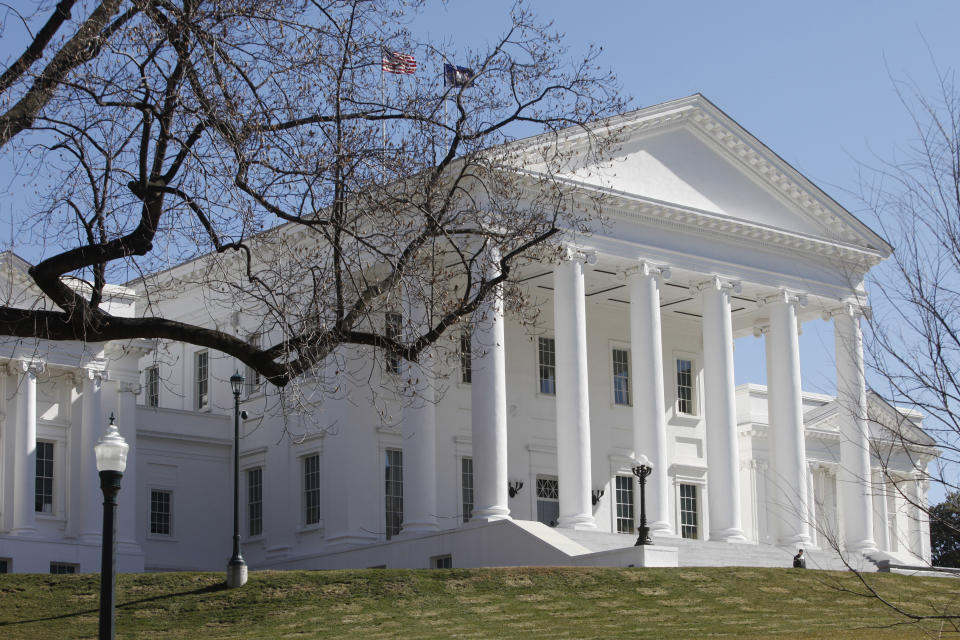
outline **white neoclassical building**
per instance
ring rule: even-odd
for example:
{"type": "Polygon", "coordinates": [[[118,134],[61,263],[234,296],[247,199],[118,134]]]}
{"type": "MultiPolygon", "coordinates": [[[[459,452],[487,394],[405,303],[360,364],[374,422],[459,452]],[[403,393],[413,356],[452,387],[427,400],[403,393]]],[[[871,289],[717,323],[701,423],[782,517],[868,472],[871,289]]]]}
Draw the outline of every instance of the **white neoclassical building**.
{"type": "MultiPolygon", "coordinates": [[[[447,335],[449,353],[460,354],[443,379],[409,399],[396,396],[394,379],[407,365],[357,348],[356,380],[319,404],[315,414],[282,415],[275,393],[248,371],[240,452],[243,554],[252,568],[420,567],[537,564],[787,564],[798,546],[808,549],[819,566],[836,566],[837,548],[864,566],[929,562],[929,533],[923,513],[927,488],[917,471],[936,455],[917,413],[891,407],[865,388],[861,319],[867,308],[863,276],[892,252],[888,244],[702,96],[697,95],[619,116],[627,135],[606,175],[573,171],[564,180],[584,194],[602,193],[607,224],[566,245],[562,261],[527,265],[517,277],[543,313],[535,332],[491,302],[480,331],[447,335]],[[837,398],[802,391],[798,335],[805,323],[826,321],[835,327],[837,398]],[[746,336],[765,341],[767,386],[734,385],[734,339],[746,336]],[[643,454],[653,463],[646,493],[647,516],[657,545],[645,551],[633,549],[640,501],[631,461],[643,454]],[[914,446],[893,435],[907,431],[914,446]]],[[[239,366],[233,358],[182,343],[71,344],[5,340],[0,348],[3,369],[0,408],[0,571],[94,571],[98,568],[100,499],[92,448],[112,412],[132,449],[118,509],[121,569],[223,569],[230,554],[233,398],[227,380],[239,366]]],[[[185,286],[180,298],[162,303],[165,316],[250,332],[246,313],[206,307],[202,290],[185,286]]],[[[9,299],[31,305],[35,299],[21,259],[5,254],[2,278],[9,299]]],[[[115,312],[137,314],[137,283],[110,290],[115,312]]],[[[162,274],[173,281],[196,266],[189,262],[162,274]]]]}

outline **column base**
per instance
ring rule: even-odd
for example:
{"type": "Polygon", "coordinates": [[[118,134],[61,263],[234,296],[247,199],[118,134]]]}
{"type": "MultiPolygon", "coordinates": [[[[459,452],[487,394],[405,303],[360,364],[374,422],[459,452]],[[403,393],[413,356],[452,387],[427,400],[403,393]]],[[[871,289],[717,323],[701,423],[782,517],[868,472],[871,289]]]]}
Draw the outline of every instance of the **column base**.
{"type": "Polygon", "coordinates": [[[558,521],[557,528],[564,528],[576,530],[596,530],[597,526],[595,520],[592,515],[581,515],[571,516],[561,516],[558,521]]]}
{"type": "Polygon", "coordinates": [[[710,541],[737,543],[744,543],[748,542],[741,529],[736,528],[730,528],[732,529],[717,530],[711,531],[709,537],[710,541]]]}
{"type": "Polygon", "coordinates": [[[655,521],[649,525],[651,535],[659,537],[667,537],[674,538],[678,537],[676,533],[673,530],[669,522],[665,521],[655,521]]]}
{"type": "Polygon", "coordinates": [[[871,539],[867,539],[845,544],[845,549],[849,552],[859,553],[863,554],[878,551],[876,543],[871,539]]]}
{"type": "Polygon", "coordinates": [[[811,539],[809,535],[805,534],[796,534],[783,537],[779,539],[777,546],[786,547],[797,547],[797,546],[806,548],[811,546],[811,539]]]}

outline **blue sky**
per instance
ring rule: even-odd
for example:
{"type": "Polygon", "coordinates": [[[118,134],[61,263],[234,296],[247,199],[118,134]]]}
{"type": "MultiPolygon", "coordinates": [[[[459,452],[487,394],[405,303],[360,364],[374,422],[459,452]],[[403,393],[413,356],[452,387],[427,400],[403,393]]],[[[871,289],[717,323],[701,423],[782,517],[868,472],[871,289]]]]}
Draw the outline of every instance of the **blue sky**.
{"type": "MultiPolygon", "coordinates": [[[[888,0],[778,2],[745,0],[651,2],[612,0],[588,3],[557,0],[530,4],[541,16],[552,18],[575,52],[591,42],[604,46],[602,61],[616,72],[637,108],[700,92],[872,228],[880,230],[858,197],[861,168],[895,158],[916,137],[910,119],[896,92],[896,83],[911,83],[927,94],[937,92],[935,63],[943,73],[959,65],[956,28],[960,21],[960,2],[923,0],[908,2],[888,0]]],[[[418,26],[439,39],[449,39],[459,46],[481,47],[503,29],[509,1],[453,2],[444,9],[431,11],[418,26]]],[[[835,389],[832,323],[806,322],[801,339],[804,389],[832,394],[835,389]]],[[[736,341],[737,382],[765,382],[763,340],[750,337],[736,341]]]]}
{"type": "MultiPolygon", "coordinates": [[[[879,159],[889,159],[911,142],[914,132],[895,91],[895,82],[911,81],[924,92],[936,92],[934,59],[943,71],[957,66],[956,26],[960,23],[960,2],[944,0],[868,0],[780,2],[746,0],[653,2],[620,0],[601,0],[587,3],[567,0],[531,1],[532,8],[566,34],[573,54],[591,41],[604,47],[601,62],[615,70],[636,108],[700,92],[864,221],[878,228],[857,199],[859,163],[876,164],[879,159]]],[[[481,48],[496,38],[507,25],[506,14],[512,2],[452,0],[444,6],[432,5],[416,22],[416,30],[459,47],[481,48]]],[[[804,389],[829,393],[834,390],[832,325],[821,322],[806,323],[801,341],[804,389]]],[[[737,382],[765,382],[762,339],[746,338],[736,341],[737,382]]],[[[9,193],[0,207],[0,245],[6,248],[18,193],[9,193]]],[[[33,261],[40,255],[20,243],[18,250],[33,261]]],[[[9,30],[0,49],[4,53],[12,45],[9,30]]],[[[10,185],[0,177],[0,194],[10,185]]]]}

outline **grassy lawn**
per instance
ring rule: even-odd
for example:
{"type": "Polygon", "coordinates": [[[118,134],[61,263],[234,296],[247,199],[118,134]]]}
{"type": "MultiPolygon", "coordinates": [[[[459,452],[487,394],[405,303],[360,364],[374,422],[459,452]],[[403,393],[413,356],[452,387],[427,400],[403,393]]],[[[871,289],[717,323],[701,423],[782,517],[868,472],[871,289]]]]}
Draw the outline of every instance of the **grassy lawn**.
{"type": "MultiPolygon", "coordinates": [[[[401,570],[253,572],[245,588],[226,590],[220,573],[127,574],[118,577],[117,638],[650,638],[909,638],[938,637],[939,625],[909,623],[876,600],[849,591],[864,592],[857,579],[850,573],[750,568],[639,569],[567,568],[513,568],[462,570],[401,570]]],[[[98,618],[98,576],[0,575],[0,639],[95,638],[98,618]]],[[[886,595],[914,612],[960,612],[960,581],[871,574],[867,579],[886,595]]]]}

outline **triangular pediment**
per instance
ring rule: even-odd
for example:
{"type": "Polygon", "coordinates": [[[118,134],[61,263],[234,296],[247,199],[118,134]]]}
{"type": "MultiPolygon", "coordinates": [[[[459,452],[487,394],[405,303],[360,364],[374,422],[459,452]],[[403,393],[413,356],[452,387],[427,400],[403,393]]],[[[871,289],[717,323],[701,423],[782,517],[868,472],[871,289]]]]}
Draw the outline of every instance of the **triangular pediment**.
{"type": "MultiPolygon", "coordinates": [[[[891,247],[881,238],[705,98],[695,96],[638,110],[609,120],[609,125],[621,132],[621,142],[602,165],[573,164],[562,176],[572,183],[594,187],[629,198],[798,235],[851,245],[889,255],[891,247]]],[[[569,139],[566,150],[571,158],[577,158],[576,145],[588,143],[584,136],[574,136],[569,139]]]]}

